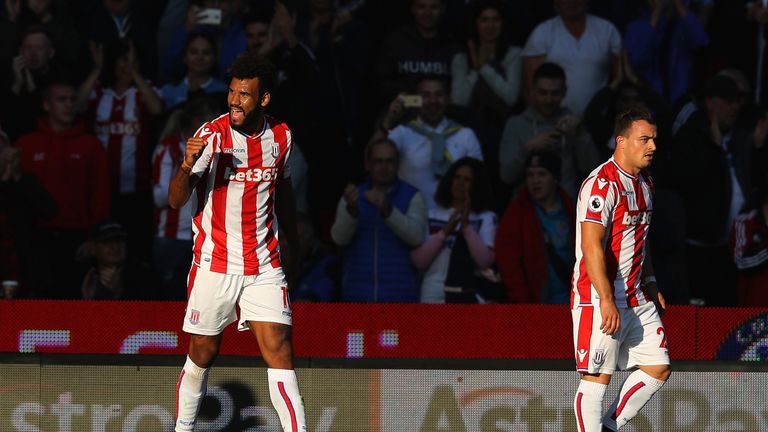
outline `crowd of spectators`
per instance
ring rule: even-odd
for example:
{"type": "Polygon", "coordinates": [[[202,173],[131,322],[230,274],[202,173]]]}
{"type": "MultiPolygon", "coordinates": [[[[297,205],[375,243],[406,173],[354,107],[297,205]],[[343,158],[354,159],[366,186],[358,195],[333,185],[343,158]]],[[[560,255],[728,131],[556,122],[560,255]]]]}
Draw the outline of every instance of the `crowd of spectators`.
{"type": "Polygon", "coordinates": [[[182,300],[186,295],[186,276],[192,255],[191,203],[179,210],[168,208],[167,184],[183,158],[185,142],[202,123],[227,111],[228,67],[246,49],[274,62],[279,75],[268,113],[289,123],[297,145],[289,161],[299,210],[301,274],[292,290],[293,301],[469,303],[568,303],[574,256],[574,199],[585,176],[612,154],[614,114],[631,105],[646,105],[658,123],[657,151],[652,168],[657,193],[649,242],[660,288],[671,304],[768,306],[765,283],[768,278],[768,93],[766,63],[768,4],[766,0],[227,0],[5,0],[0,9],[0,277],[4,298],[115,299],[182,300]]]}

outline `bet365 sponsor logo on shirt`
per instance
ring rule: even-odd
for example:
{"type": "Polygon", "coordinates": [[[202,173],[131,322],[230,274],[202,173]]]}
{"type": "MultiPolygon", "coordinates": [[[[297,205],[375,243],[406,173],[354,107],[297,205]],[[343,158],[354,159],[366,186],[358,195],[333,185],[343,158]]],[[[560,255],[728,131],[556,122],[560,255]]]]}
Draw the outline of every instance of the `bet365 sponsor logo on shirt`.
{"type": "Polygon", "coordinates": [[[278,169],[275,167],[253,168],[249,169],[242,169],[226,167],[223,176],[225,180],[236,182],[270,182],[276,180],[278,169]]]}
{"type": "Polygon", "coordinates": [[[645,211],[643,212],[639,212],[638,214],[632,215],[628,212],[624,214],[622,223],[625,225],[645,225],[651,223],[651,211],[645,211]]]}

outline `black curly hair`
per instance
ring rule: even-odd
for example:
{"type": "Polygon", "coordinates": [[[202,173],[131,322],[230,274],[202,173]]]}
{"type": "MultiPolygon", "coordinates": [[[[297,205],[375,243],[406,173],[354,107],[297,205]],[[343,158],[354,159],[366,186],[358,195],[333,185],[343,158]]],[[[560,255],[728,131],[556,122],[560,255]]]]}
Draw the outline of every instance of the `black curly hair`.
{"type": "Polygon", "coordinates": [[[262,95],[267,92],[271,92],[276,80],[276,68],[270,61],[252,52],[246,51],[233,62],[230,74],[232,78],[243,79],[249,79],[258,78],[259,88],[262,95]]]}

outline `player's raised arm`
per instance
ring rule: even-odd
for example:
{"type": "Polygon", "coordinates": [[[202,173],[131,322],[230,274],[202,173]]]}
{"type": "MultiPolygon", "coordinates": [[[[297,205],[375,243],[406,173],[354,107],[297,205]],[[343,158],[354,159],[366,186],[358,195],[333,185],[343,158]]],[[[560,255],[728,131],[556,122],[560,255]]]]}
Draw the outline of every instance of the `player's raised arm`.
{"type": "Polygon", "coordinates": [[[184,160],[170,183],[168,193],[168,202],[171,208],[177,209],[182,208],[189,198],[195,186],[199,176],[193,172],[193,167],[205,150],[207,143],[203,138],[197,137],[191,137],[187,141],[184,160]]]}
{"type": "Polygon", "coordinates": [[[604,226],[597,223],[585,221],[581,223],[581,246],[583,258],[589,279],[600,297],[600,308],[602,319],[600,329],[606,334],[611,335],[617,332],[620,326],[620,316],[615,303],[613,284],[608,279],[607,274],[603,240],[606,230],[604,226]]]}

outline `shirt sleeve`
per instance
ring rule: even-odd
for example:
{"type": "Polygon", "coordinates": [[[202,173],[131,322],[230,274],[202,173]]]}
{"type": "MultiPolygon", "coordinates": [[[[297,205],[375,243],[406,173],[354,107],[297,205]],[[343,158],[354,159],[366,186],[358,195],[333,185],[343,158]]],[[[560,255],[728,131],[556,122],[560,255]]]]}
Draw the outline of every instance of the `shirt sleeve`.
{"type": "Polygon", "coordinates": [[[283,178],[286,179],[291,177],[289,158],[291,157],[293,145],[292,132],[288,129],[286,129],[286,133],[287,147],[285,156],[283,160],[283,164],[282,168],[283,172],[283,178]]]}
{"type": "Polygon", "coordinates": [[[609,225],[614,208],[616,204],[616,187],[610,181],[598,174],[590,177],[583,183],[579,195],[577,207],[577,218],[578,222],[587,222],[598,223],[606,227],[609,225]]]}
{"type": "Polygon", "coordinates": [[[424,239],[424,235],[427,225],[427,211],[426,204],[422,195],[420,192],[416,192],[410,202],[405,214],[394,206],[391,213],[385,222],[398,237],[398,238],[411,247],[415,247],[421,244],[424,239]]]}
{"type": "Polygon", "coordinates": [[[206,144],[201,155],[192,168],[192,173],[200,177],[209,167],[213,158],[213,155],[216,150],[216,147],[221,145],[221,134],[212,123],[206,123],[198,129],[194,135],[194,137],[202,138],[205,140],[206,144]]]}
{"type": "Polygon", "coordinates": [[[404,140],[406,132],[406,127],[399,125],[390,131],[388,135],[388,139],[392,140],[395,144],[398,151],[402,153],[402,144],[404,140]]]}
{"type": "Polygon", "coordinates": [[[617,28],[611,23],[607,21],[608,30],[609,34],[608,35],[609,49],[610,53],[614,56],[619,56],[622,46],[622,39],[620,34],[617,28]]]}
{"type": "Polygon", "coordinates": [[[173,162],[167,145],[160,144],[155,151],[153,159],[153,195],[155,207],[160,208],[164,208],[168,206],[168,190],[171,179],[174,173],[173,166],[173,162]]]}
{"type": "Polygon", "coordinates": [[[504,70],[504,74],[499,74],[497,70],[488,64],[484,65],[480,70],[480,74],[497,95],[509,106],[513,106],[517,102],[519,95],[522,76],[522,62],[519,48],[510,46],[502,62],[504,70]]]}
{"type": "Polygon", "coordinates": [[[337,209],[335,219],[330,231],[331,238],[335,244],[342,247],[350,244],[356,233],[358,224],[358,219],[349,214],[347,210],[346,200],[342,196],[337,205],[337,209]]]}
{"type": "Polygon", "coordinates": [[[484,212],[481,216],[481,224],[478,233],[480,237],[484,244],[490,248],[494,248],[496,234],[498,223],[497,217],[494,212],[484,212]]]}
{"type": "Polygon", "coordinates": [[[466,156],[472,157],[479,160],[483,161],[483,156],[481,147],[477,137],[474,132],[471,128],[465,128],[466,134],[467,134],[465,142],[466,156]]]}
{"type": "Polygon", "coordinates": [[[731,235],[731,246],[733,253],[734,262],[740,271],[753,271],[756,269],[764,267],[768,262],[768,240],[761,235],[755,236],[755,227],[759,225],[756,221],[756,216],[753,212],[752,214],[740,215],[736,220],[731,235]]]}
{"type": "Polygon", "coordinates": [[[550,37],[552,33],[551,28],[550,21],[545,21],[545,22],[536,27],[529,37],[523,50],[522,57],[533,57],[546,55],[551,47],[551,42],[550,37]]]}
{"type": "Polygon", "coordinates": [[[478,73],[470,67],[466,53],[458,53],[453,58],[451,65],[451,100],[454,104],[462,106],[467,106],[470,101],[473,89],[477,81],[478,73]]]}

